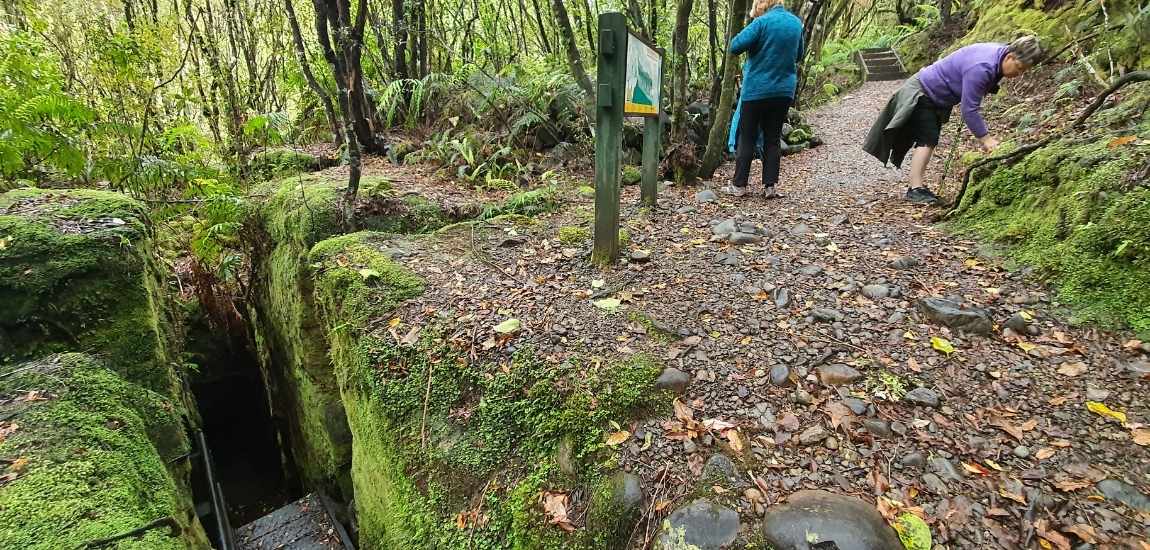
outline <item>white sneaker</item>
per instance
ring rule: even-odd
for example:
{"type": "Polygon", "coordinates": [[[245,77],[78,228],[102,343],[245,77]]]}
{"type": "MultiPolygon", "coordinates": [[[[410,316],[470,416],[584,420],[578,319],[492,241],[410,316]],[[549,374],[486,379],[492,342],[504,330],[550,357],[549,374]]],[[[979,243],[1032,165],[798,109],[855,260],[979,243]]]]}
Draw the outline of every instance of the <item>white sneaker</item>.
{"type": "Polygon", "coordinates": [[[721,188],[721,192],[727,195],[738,197],[744,197],[748,192],[747,187],[741,187],[733,185],[727,185],[721,188]]]}

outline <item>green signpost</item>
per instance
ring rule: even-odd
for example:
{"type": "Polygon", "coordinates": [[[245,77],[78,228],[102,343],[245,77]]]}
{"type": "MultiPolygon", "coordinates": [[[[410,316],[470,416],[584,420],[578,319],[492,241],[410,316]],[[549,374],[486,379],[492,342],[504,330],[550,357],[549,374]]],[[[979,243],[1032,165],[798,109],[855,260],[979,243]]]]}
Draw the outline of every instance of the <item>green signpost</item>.
{"type": "Polygon", "coordinates": [[[663,53],[627,30],[625,16],[617,11],[599,15],[599,41],[596,108],[595,184],[596,189],[593,260],[597,265],[606,266],[615,263],[619,254],[620,157],[622,149],[623,116],[645,116],[642,158],[641,200],[644,205],[655,206],[657,199],[657,172],[661,132],[659,115],[662,95],[663,53]]]}

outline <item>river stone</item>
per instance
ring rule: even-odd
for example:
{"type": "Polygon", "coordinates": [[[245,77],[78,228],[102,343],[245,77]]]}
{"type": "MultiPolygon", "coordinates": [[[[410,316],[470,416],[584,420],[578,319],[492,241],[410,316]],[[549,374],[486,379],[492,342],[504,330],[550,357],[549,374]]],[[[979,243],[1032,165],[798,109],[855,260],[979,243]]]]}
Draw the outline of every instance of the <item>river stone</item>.
{"type": "Polygon", "coordinates": [[[756,234],[740,232],[733,232],[728,237],[728,241],[733,244],[739,245],[756,243],[761,241],[762,237],[756,234]]]}
{"type": "Polygon", "coordinates": [[[667,520],[671,532],[665,530],[656,541],[655,548],[663,550],[677,550],[684,547],[682,543],[693,545],[700,550],[719,550],[727,547],[734,542],[738,534],[740,522],[736,511],[701,497],[674,511],[667,520]],[[681,542],[678,535],[682,536],[681,542]]]}
{"type": "Polygon", "coordinates": [[[737,226],[734,219],[727,219],[715,224],[712,228],[712,233],[717,236],[723,236],[728,235],[737,231],[737,226]]]}
{"type": "Polygon", "coordinates": [[[772,384],[780,386],[785,386],[793,384],[793,382],[790,377],[791,372],[789,367],[785,365],[776,365],[770,369],[770,379],[772,384]]]}
{"type": "Polygon", "coordinates": [[[1021,312],[1015,313],[1006,321],[1005,326],[1021,336],[1027,334],[1031,322],[1023,316],[1021,312]]]}
{"type": "Polygon", "coordinates": [[[812,312],[813,319],[823,322],[838,322],[843,320],[846,316],[841,312],[831,308],[815,308],[812,312]]]}
{"type": "Polygon", "coordinates": [[[1116,479],[1105,479],[1097,483],[1096,487],[1107,499],[1115,500],[1139,512],[1146,513],[1150,513],[1150,497],[1142,493],[1135,487],[1123,481],[1116,479]]]}
{"type": "Polygon", "coordinates": [[[705,189],[705,190],[698,192],[695,196],[696,201],[702,203],[714,202],[719,198],[716,192],[710,189],[705,189]]]}
{"type": "Polygon", "coordinates": [[[652,257],[652,253],[650,250],[640,249],[631,252],[629,256],[630,261],[637,263],[644,263],[650,261],[652,257]]]}
{"type": "Polygon", "coordinates": [[[876,418],[868,418],[863,420],[863,425],[866,430],[876,437],[882,439],[890,438],[894,435],[889,424],[889,423],[884,420],[876,418]]]}
{"type": "Polygon", "coordinates": [[[949,460],[939,456],[935,456],[930,459],[928,463],[932,472],[938,475],[942,478],[949,481],[962,481],[964,477],[961,471],[949,460]]]}
{"type": "Polygon", "coordinates": [[[863,416],[867,414],[868,408],[867,402],[859,398],[849,397],[843,399],[842,403],[850,409],[856,416],[863,416]]]}
{"type": "Polygon", "coordinates": [[[811,276],[819,274],[823,271],[823,267],[813,264],[808,264],[798,270],[800,274],[811,276]]]}
{"type": "Polygon", "coordinates": [[[878,284],[869,284],[862,287],[861,292],[865,297],[876,300],[886,298],[890,295],[890,289],[886,285],[878,284]]]}
{"type": "Polygon", "coordinates": [[[1150,379],[1150,361],[1143,359],[1132,361],[1125,365],[1126,370],[1131,377],[1143,379],[1150,379]]]}
{"type": "Polygon", "coordinates": [[[788,306],[791,300],[789,291],[785,288],[776,288],[771,292],[771,296],[777,307],[784,308],[788,306]]]}
{"type": "Polygon", "coordinates": [[[916,306],[926,317],[935,323],[966,332],[984,335],[990,334],[993,324],[988,313],[984,310],[975,308],[964,308],[961,304],[951,300],[937,297],[927,297],[917,301],[916,306]]]}
{"type": "Polygon", "coordinates": [[[940,399],[936,392],[927,388],[922,387],[918,387],[906,393],[903,397],[903,401],[917,405],[936,408],[940,405],[940,399]]]}
{"type": "Polygon", "coordinates": [[[617,505],[622,506],[622,511],[627,512],[633,511],[638,509],[644,500],[644,493],[641,479],[638,475],[627,472],[619,471],[612,475],[610,482],[614,501],[617,505]]]}
{"type": "Polygon", "coordinates": [[[664,369],[655,382],[656,389],[669,390],[678,394],[684,393],[690,380],[690,376],[681,370],[671,367],[664,369]]]}
{"type": "Polygon", "coordinates": [[[903,550],[902,545],[896,533],[884,520],[874,507],[859,499],[823,491],[804,490],[791,495],[785,503],[770,507],[763,521],[762,529],[766,544],[777,550],[809,550],[813,548],[837,548],[841,550],[903,550]]]}
{"type": "Polygon", "coordinates": [[[703,478],[719,478],[729,480],[733,480],[737,479],[738,474],[735,466],[731,459],[724,454],[718,453],[710,457],[704,466],[703,473],[703,478]]]}
{"type": "Polygon", "coordinates": [[[809,445],[820,442],[825,439],[830,435],[819,423],[805,430],[799,435],[799,443],[803,445],[809,445]]]}
{"type": "Polygon", "coordinates": [[[816,367],[815,372],[821,384],[834,386],[848,384],[863,378],[863,375],[857,370],[845,364],[832,364],[816,367]]]}
{"type": "Polygon", "coordinates": [[[891,261],[890,266],[895,269],[903,270],[912,268],[918,266],[920,262],[915,256],[900,256],[891,261]]]}
{"type": "Polygon", "coordinates": [[[690,205],[686,205],[675,210],[676,214],[687,214],[697,212],[697,208],[690,205]]]}
{"type": "Polygon", "coordinates": [[[805,235],[810,233],[811,231],[810,227],[803,223],[799,223],[791,227],[788,231],[791,235],[796,236],[800,236],[805,235]]]}

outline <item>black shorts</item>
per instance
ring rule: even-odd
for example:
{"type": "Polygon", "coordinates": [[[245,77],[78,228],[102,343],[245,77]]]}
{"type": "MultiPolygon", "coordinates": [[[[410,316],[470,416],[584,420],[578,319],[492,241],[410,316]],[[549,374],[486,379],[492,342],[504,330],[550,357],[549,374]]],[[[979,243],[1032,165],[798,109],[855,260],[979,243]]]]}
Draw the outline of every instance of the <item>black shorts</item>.
{"type": "Polygon", "coordinates": [[[950,120],[951,109],[937,106],[927,96],[923,95],[919,98],[913,111],[903,130],[906,136],[910,138],[913,147],[925,146],[934,147],[938,145],[942,127],[950,120]]]}

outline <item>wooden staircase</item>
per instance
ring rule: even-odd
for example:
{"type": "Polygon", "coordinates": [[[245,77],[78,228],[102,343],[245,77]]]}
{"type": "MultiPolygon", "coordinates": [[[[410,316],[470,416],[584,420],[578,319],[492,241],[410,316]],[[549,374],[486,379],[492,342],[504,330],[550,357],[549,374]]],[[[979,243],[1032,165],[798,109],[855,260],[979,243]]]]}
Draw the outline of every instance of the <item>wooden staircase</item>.
{"type": "Polygon", "coordinates": [[[353,550],[354,547],[345,529],[332,517],[330,503],[322,493],[311,493],[297,501],[289,504],[236,530],[238,550],[353,550]]]}
{"type": "Polygon", "coordinates": [[[896,52],[889,48],[865,48],[856,51],[856,59],[863,73],[863,82],[884,81],[904,79],[909,76],[896,52]]]}

